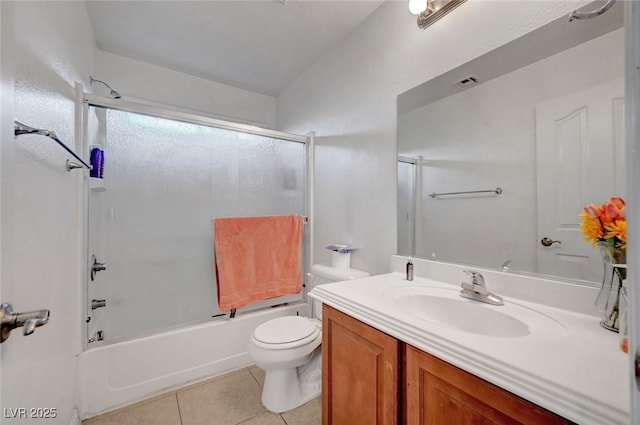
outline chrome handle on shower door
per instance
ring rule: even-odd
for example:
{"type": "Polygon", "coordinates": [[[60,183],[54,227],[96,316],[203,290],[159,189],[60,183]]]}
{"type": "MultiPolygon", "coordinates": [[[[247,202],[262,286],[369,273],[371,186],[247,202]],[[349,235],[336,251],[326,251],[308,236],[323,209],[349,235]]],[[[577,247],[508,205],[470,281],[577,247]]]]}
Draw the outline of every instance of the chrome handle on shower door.
{"type": "Polygon", "coordinates": [[[46,325],[49,321],[50,311],[45,309],[32,311],[24,313],[15,313],[11,304],[7,303],[2,303],[0,306],[0,321],[1,325],[0,334],[0,343],[1,343],[8,339],[12,330],[19,327],[23,327],[23,333],[25,336],[30,335],[34,332],[35,328],[46,325]]]}

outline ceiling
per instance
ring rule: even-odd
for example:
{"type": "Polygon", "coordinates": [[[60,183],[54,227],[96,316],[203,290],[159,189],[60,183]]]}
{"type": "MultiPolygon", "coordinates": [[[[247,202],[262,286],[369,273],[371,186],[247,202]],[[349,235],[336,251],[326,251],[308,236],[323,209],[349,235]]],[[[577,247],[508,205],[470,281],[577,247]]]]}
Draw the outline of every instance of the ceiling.
{"type": "Polygon", "coordinates": [[[171,1],[97,1],[87,0],[87,9],[94,28],[98,49],[254,92],[275,96],[286,87],[332,45],[339,43],[377,8],[384,0],[299,0],[171,1]]]}

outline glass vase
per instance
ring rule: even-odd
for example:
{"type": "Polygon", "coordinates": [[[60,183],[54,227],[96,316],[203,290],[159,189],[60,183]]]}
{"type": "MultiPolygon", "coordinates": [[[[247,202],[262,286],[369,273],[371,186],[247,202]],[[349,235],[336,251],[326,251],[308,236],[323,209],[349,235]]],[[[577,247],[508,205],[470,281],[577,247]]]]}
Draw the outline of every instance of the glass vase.
{"type": "Polygon", "coordinates": [[[596,301],[596,306],[602,315],[602,319],[599,324],[604,328],[614,332],[619,332],[620,328],[621,312],[621,303],[620,299],[626,276],[627,269],[626,260],[626,250],[613,246],[613,240],[597,242],[603,260],[604,270],[602,285],[596,301]]]}

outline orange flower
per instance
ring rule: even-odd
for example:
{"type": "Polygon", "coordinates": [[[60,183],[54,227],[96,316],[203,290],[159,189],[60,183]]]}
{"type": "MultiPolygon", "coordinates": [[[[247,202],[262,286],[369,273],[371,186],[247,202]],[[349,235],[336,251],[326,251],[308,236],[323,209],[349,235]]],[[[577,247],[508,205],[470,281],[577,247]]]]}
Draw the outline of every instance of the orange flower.
{"type": "Polygon", "coordinates": [[[580,227],[583,234],[584,235],[583,240],[592,242],[592,246],[595,246],[596,243],[603,238],[604,234],[600,220],[596,217],[594,218],[589,216],[587,212],[583,211],[581,214],[582,220],[580,227]]]}
{"type": "Polygon", "coordinates": [[[580,226],[583,236],[583,240],[591,242],[593,246],[599,241],[608,240],[612,239],[615,247],[626,249],[626,203],[622,198],[614,196],[600,205],[590,204],[586,205],[580,215],[582,219],[580,226]]]}
{"type": "Polygon", "coordinates": [[[604,217],[605,217],[609,220],[614,220],[619,219],[620,211],[620,209],[614,204],[610,202],[606,202],[602,205],[603,209],[604,217]]]}
{"type": "Polygon", "coordinates": [[[591,218],[595,218],[600,217],[603,213],[602,208],[601,206],[597,206],[593,204],[588,204],[588,205],[584,207],[584,212],[591,218]]]}
{"type": "Polygon", "coordinates": [[[626,206],[623,206],[619,211],[619,216],[622,220],[626,219],[626,206]]]}
{"type": "Polygon", "coordinates": [[[626,204],[624,200],[622,198],[618,197],[611,197],[608,202],[614,204],[618,209],[622,209],[624,208],[626,204]]]}
{"type": "Polygon", "coordinates": [[[624,249],[626,248],[626,220],[618,220],[605,227],[607,231],[604,237],[606,239],[617,238],[618,240],[616,247],[624,249]]]}

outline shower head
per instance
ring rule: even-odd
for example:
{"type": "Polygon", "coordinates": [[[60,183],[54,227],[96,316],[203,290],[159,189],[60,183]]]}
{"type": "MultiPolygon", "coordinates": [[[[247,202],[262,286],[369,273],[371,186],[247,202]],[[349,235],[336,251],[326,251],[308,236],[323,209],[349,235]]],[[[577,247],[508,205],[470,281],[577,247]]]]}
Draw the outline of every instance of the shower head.
{"type": "Polygon", "coordinates": [[[94,78],[90,76],[90,84],[92,84],[96,82],[100,83],[107,87],[110,91],[109,96],[115,99],[117,99],[121,98],[121,96],[118,92],[111,88],[108,84],[103,81],[95,79],[94,78]]]}

